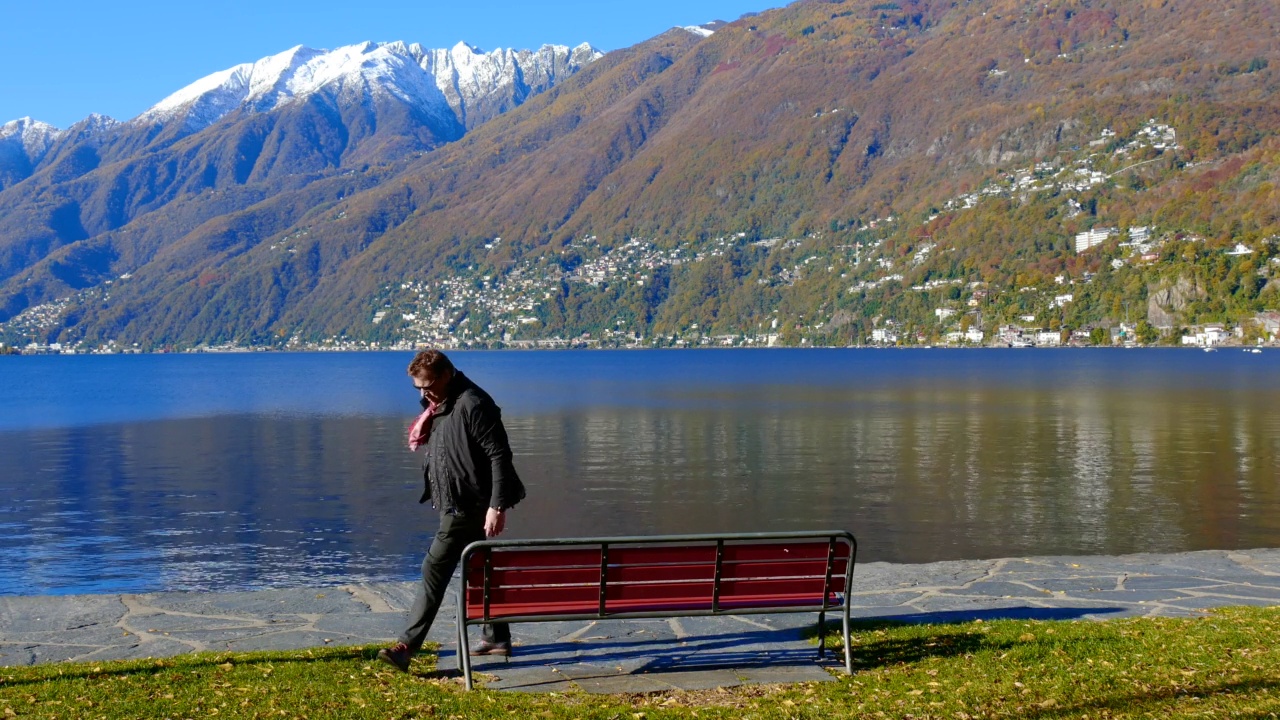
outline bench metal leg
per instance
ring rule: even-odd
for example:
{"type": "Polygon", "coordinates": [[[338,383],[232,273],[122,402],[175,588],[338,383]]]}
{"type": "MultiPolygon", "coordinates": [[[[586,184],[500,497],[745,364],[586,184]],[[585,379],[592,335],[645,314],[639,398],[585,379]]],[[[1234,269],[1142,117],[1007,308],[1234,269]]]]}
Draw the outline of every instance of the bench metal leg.
{"type": "Polygon", "coordinates": [[[458,643],[458,668],[462,672],[465,682],[466,690],[473,690],[473,684],[471,672],[468,636],[465,609],[464,593],[460,590],[457,595],[458,604],[457,613],[458,643]]]}
{"type": "Polygon", "coordinates": [[[849,675],[853,675],[851,645],[850,620],[850,611],[847,602],[842,612],[843,640],[846,670],[849,675]]]}
{"type": "Polygon", "coordinates": [[[819,614],[817,628],[819,637],[818,656],[821,661],[826,658],[825,634],[825,612],[820,610],[819,614]]]}

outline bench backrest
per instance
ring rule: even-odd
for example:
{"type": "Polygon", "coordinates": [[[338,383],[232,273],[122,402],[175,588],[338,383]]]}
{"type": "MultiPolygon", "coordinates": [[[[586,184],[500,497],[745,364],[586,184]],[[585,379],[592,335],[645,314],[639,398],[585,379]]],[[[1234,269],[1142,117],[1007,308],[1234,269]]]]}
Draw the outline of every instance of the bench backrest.
{"type": "Polygon", "coordinates": [[[489,621],[552,616],[589,617],[708,614],[773,610],[781,611],[820,610],[841,606],[835,594],[845,592],[857,546],[850,533],[836,532],[812,535],[697,536],[638,538],[597,538],[539,543],[535,541],[487,541],[471,545],[464,553],[465,620],[489,621]]]}

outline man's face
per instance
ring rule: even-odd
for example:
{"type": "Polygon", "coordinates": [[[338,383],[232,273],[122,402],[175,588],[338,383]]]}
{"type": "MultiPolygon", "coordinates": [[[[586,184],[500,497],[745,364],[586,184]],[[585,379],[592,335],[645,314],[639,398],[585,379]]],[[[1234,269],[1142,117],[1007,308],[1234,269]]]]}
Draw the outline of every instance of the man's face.
{"type": "Polygon", "coordinates": [[[414,386],[426,398],[432,402],[439,402],[446,398],[446,389],[452,374],[449,370],[434,376],[426,372],[413,376],[414,386]]]}

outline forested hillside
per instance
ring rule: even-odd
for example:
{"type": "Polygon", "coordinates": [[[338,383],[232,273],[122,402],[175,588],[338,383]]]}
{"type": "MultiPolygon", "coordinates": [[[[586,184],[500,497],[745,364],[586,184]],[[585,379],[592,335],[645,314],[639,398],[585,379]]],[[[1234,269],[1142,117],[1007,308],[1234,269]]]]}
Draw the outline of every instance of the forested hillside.
{"type": "Polygon", "coordinates": [[[1035,336],[1040,340],[1176,342],[1186,330],[1215,322],[1240,328],[1249,341],[1267,333],[1280,309],[1280,195],[1279,7],[1272,3],[1189,0],[995,0],[981,3],[808,0],[725,25],[707,39],[679,29],[598,60],[568,80],[450,143],[291,187],[284,179],[242,210],[185,222],[183,202],[60,248],[0,285],[7,341],[118,342],[153,348],[228,343],[273,345],[441,343],[466,346],[735,344],[990,343],[1035,336]]]}

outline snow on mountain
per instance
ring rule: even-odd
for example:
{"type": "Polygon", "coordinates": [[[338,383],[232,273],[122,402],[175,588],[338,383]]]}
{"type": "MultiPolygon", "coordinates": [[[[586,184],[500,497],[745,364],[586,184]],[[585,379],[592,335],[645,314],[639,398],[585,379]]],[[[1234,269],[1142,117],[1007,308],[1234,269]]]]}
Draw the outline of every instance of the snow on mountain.
{"type": "Polygon", "coordinates": [[[538,51],[506,49],[498,49],[487,53],[460,42],[452,48],[423,51],[416,45],[410,47],[423,70],[433,76],[437,86],[460,121],[469,127],[468,109],[482,99],[494,97],[511,89],[521,100],[528,95],[544,90],[602,56],[602,52],[585,43],[571,49],[561,45],[544,45],[538,51]]]}
{"type": "Polygon", "coordinates": [[[69,127],[61,135],[61,139],[73,138],[78,141],[100,136],[123,125],[120,121],[105,115],[94,113],[69,127]]]}
{"type": "Polygon", "coordinates": [[[82,128],[86,131],[93,132],[100,132],[112,129],[123,124],[120,121],[108,116],[92,112],[89,116],[73,125],[72,128],[68,128],[68,133],[73,128],[82,128]]]}
{"type": "Polygon", "coordinates": [[[318,50],[297,46],[285,52],[209,75],[176,92],[135,118],[134,122],[167,122],[183,116],[188,130],[198,131],[238,108],[262,113],[320,92],[348,100],[364,101],[390,96],[432,114],[449,113],[465,119],[467,105],[490,94],[525,83],[528,77],[549,79],[549,85],[603,55],[586,44],[573,48],[547,45],[537,51],[496,50],[487,54],[462,42],[448,50],[425,50],[416,44],[367,42],[331,50],[318,50]]]}
{"type": "Polygon", "coordinates": [[[278,102],[287,98],[287,80],[309,61],[323,53],[297,46],[282,53],[259,60],[254,63],[245,63],[205,77],[175,92],[136,118],[134,122],[165,122],[185,113],[188,125],[193,130],[207,126],[229,112],[251,102],[269,99],[278,102]]]}
{"type": "Polygon", "coordinates": [[[49,124],[25,117],[3,124],[0,128],[0,146],[8,147],[12,151],[20,151],[32,163],[38,162],[63,132],[49,124]]]}
{"type": "Polygon", "coordinates": [[[714,34],[714,30],[701,26],[683,26],[682,29],[686,31],[704,38],[714,34]]]}

